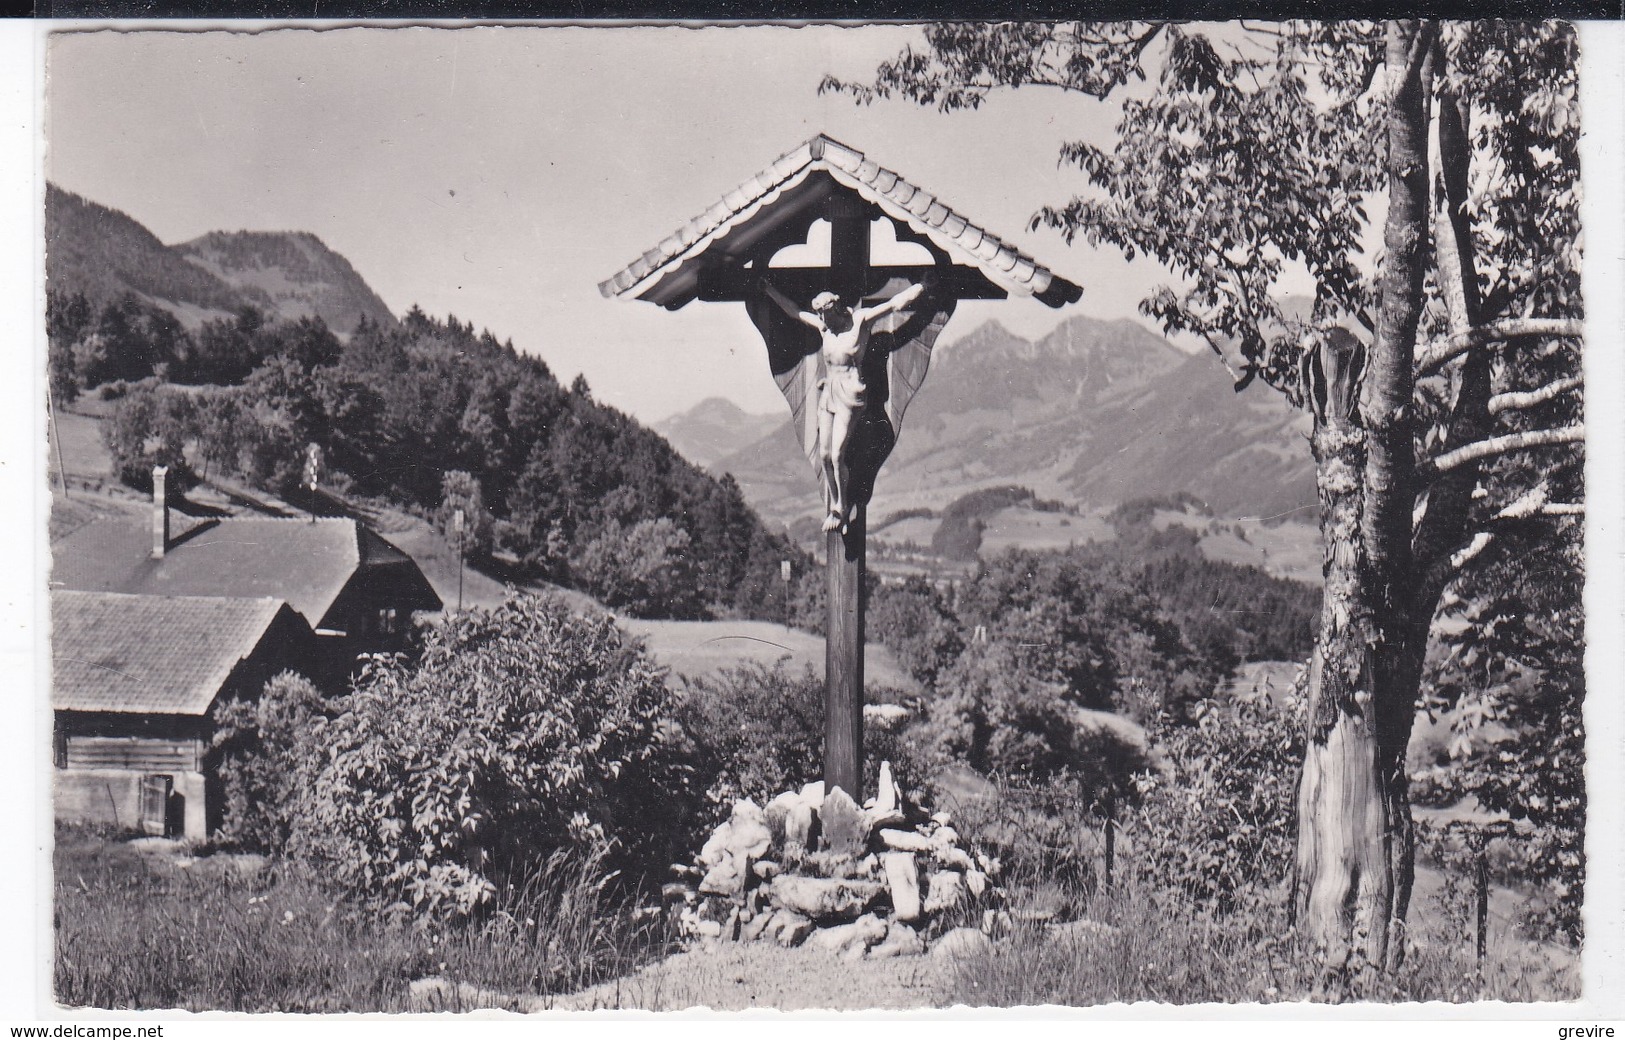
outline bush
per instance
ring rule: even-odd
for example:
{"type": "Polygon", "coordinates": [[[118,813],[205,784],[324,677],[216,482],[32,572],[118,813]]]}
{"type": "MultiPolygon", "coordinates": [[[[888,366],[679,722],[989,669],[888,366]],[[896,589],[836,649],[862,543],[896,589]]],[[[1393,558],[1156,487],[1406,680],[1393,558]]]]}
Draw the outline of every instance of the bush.
{"type": "Polygon", "coordinates": [[[305,677],[286,671],[268,681],[258,699],[224,701],[216,708],[213,747],[222,789],[223,817],[219,836],[224,843],[267,852],[284,849],[293,828],[296,794],[314,766],[322,746],[315,738],[327,704],[321,693],[305,677]]]}
{"type": "Polygon", "coordinates": [[[1149,889],[1165,891],[1195,916],[1218,918],[1243,910],[1254,913],[1284,903],[1279,887],[1289,876],[1295,853],[1297,772],[1303,756],[1303,734],[1299,711],[1274,709],[1266,699],[1236,699],[1219,704],[1208,700],[1199,704],[1194,725],[1169,727],[1156,736],[1169,765],[1166,775],[1145,774],[1140,784],[1143,806],[1128,821],[1127,831],[1134,848],[1133,864],[1149,889]]]}
{"type": "Polygon", "coordinates": [[[298,854],[322,862],[342,886],[376,903],[402,902],[435,913],[471,914],[489,906],[500,885],[522,876],[553,850],[603,841],[612,846],[607,866],[638,876],[661,871],[687,839],[688,769],[675,755],[671,698],[661,671],[603,615],[575,614],[556,598],[515,596],[493,611],[473,610],[449,619],[427,632],[420,660],[414,667],[397,658],[373,658],[340,713],[313,736],[327,749],[308,786],[290,844],[298,854]]]}
{"type": "MultiPolygon", "coordinates": [[[[824,718],[824,681],[810,668],[793,675],[782,662],[771,668],[758,663],[725,670],[714,676],[690,680],[682,692],[677,712],[685,737],[688,754],[713,811],[746,796],[761,803],[779,793],[798,788],[823,776],[824,718]]],[[[864,790],[873,792],[881,761],[891,762],[897,782],[904,787],[924,785],[935,771],[935,763],[918,737],[918,727],[864,726],[864,790]]],[[[895,700],[892,691],[874,690],[873,694],[895,700]]]]}

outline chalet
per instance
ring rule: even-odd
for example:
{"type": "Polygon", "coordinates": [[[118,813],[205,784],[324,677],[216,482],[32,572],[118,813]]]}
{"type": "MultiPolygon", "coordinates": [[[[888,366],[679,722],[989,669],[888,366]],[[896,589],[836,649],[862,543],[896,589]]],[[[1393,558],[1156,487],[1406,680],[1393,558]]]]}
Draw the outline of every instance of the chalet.
{"type": "Polygon", "coordinates": [[[303,671],[321,685],[341,688],[360,654],[401,650],[414,612],[440,610],[443,604],[412,558],[355,519],[238,517],[205,520],[178,534],[171,534],[171,516],[158,475],[150,526],[136,518],[106,518],[84,525],[53,545],[52,588],[163,597],[269,598],[284,602],[302,617],[317,636],[314,658],[303,671]]]}
{"type": "Polygon", "coordinates": [[[303,618],[281,599],[141,595],[58,590],[51,593],[52,626],[55,801],[58,818],[138,825],[199,839],[219,823],[219,801],[208,751],[212,733],[211,710],[222,698],[256,697],[268,679],[284,670],[304,670],[318,639],[303,618]]]}

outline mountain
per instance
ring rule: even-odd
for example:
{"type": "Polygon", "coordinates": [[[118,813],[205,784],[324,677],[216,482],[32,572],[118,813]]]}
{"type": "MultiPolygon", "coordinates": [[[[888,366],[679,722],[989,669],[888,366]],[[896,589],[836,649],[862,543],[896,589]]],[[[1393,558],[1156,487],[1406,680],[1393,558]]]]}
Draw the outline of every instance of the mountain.
{"type": "Polygon", "coordinates": [[[698,465],[706,467],[747,445],[757,442],[785,422],[783,416],[777,414],[765,415],[748,413],[724,398],[712,397],[701,402],[689,410],[670,417],[654,425],[654,430],[662,435],[688,459],[698,465]]]}
{"type": "Polygon", "coordinates": [[[268,307],[269,300],[249,298],[158,240],[147,228],[123,213],[46,184],[45,226],[47,286],[66,293],[81,292],[97,305],[116,300],[129,292],[172,311],[193,328],[207,318],[227,315],[245,302],[268,307]]]}
{"type": "Polygon", "coordinates": [[[395,322],[385,305],[345,260],[313,235],[301,232],[213,232],[181,245],[167,245],[130,216],[47,183],[45,217],[47,286],[67,294],[82,293],[97,307],[130,294],[174,313],[187,328],[195,330],[207,320],[231,316],[242,306],[252,306],[271,318],[290,319],[316,314],[342,337],[352,332],[363,317],[388,326],[395,322]]]}
{"type": "Polygon", "coordinates": [[[362,318],[378,324],[389,325],[394,319],[387,307],[345,258],[330,249],[316,236],[307,232],[215,232],[174,247],[184,258],[251,298],[269,300],[277,316],[286,320],[315,315],[341,336],[352,332],[362,318]]]}
{"type": "MultiPolygon", "coordinates": [[[[1042,495],[1088,507],[1107,507],[1136,498],[1189,493],[1221,516],[1269,517],[1314,506],[1313,464],[1307,448],[1308,419],[1264,386],[1236,395],[1226,372],[1210,355],[1189,356],[1132,320],[1103,321],[1078,315],[1033,342],[992,322],[937,350],[928,377],[909,409],[896,449],[882,471],[871,516],[920,505],[936,508],[977,487],[1017,484],[1042,495]]],[[[788,521],[819,511],[818,489],[787,422],[711,465],[712,470],[732,473],[751,504],[773,519],[788,521]]]]}

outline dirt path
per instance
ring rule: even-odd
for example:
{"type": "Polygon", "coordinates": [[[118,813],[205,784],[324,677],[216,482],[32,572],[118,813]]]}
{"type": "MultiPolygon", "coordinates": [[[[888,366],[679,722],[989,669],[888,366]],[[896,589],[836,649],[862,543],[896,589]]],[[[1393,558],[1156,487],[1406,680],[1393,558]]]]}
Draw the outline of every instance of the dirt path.
{"type": "Polygon", "coordinates": [[[614,1008],[672,1011],[704,1006],[716,1010],[738,1011],[752,1008],[857,1010],[864,1009],[908,1009],[947,1006],[952,1003],[953,963],[925,956],[844,962],[822,951],[803,948],[785,949],[762,943],[730,943],[688,950],[646,967],[630,976],[551,1001],[555,1010],[588,1010],[614,1008]]]}

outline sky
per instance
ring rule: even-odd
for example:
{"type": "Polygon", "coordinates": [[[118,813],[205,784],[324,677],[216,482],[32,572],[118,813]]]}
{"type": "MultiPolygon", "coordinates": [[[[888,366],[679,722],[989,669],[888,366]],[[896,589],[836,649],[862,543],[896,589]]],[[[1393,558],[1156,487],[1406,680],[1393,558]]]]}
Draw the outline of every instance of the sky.
{"type": "Polygon", "coordinates": [[[1057,312],[1028,299],[963,304],[944,337],[948,343],[991,319],[1034,339],[1074,312],[1102,318],[1137,317],[1137,301],[1167,276],[1146,260],[1127,265],[1115,251],[1068,245],[1053,231],[1026,229],[1033,211],[1083,190],[1082,173],[1056,163],[1064,140],[1107,140],[1116,111],[1092,99],[1034,88],[997,94],[979,111],[945,115],[897,99],[865,107],[815,89],[826,72],[861,82],[921,32],[906,26],[703,28],[361,28],[259,32],[68,32],[52,37],[46,61],[46,172],[57,185],[129,214],[171,244],[214,230],[305,230],[345,256],[397,315],[416,304],[432,315],[452,314],[543,358],[563,381],[584,373],[596,398],[651,423],[713,395],[758,413],[783,409],[758,336],[739,305],[693,303],[674,313],[640,301],[603,299],[596,286],[785,152],[821,131],[865,152],[1086,289],[1081,303],[1057,312]]]}

